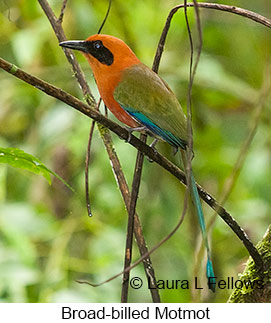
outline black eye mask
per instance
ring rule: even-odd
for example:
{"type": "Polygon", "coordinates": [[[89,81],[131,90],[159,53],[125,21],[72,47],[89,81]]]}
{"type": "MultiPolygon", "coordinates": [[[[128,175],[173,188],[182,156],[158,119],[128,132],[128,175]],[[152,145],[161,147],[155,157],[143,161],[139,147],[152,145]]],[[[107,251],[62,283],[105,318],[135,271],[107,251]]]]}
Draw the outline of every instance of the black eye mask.
{"type": "Polygon", "coordinates": [[[86,52],[90,54],[94,57],[101,63],[109,66],[113,63],[114,59],[114,57],[112,53],[109,49],[104,46],[101,40],[97,40],[93,41],[87,41],[85,42],[86,46],[86,52]]]}
{"type": "Polygon", "coordinates": [[[59,44],[60,46],[76,50],[80,50],[81,51],[89,54],[96,58],[99,62],[105,65],[110,66],[114,61],[114,57],[111,51],[102,44],[104,43],[100,40],[96,40],[94,41],[66,41],[62,42],[59,44]]]}

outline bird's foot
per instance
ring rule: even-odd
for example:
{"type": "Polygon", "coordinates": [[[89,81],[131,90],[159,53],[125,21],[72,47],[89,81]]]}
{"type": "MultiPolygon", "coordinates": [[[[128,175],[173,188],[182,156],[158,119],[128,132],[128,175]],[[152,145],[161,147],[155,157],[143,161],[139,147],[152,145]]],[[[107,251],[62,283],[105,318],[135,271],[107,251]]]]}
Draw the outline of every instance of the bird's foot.
{"type": "Polygon", "coordinates": [[[138,127],[131,128],[129,127],[125,127],[128,132],[128,139],[125,141],[129,143],[131,139],[131,136],[134,131],[143,131],[148,129],[144,126],[140,126],[138,127]]]}
{"type": "Polygon", "coordinates": [[[191,162],[194,158],[194,151],[193,150],[189,152],[188,147],[186,148],[187,154],[187,156],[190,156],[191,162]]]}
{"type": "MultiPolygon", "coordinates": [[[[154,149],[155,152],[157,152],[156,148],[155,147],[156,144],[158,143],[159,139],[157,138],[156,137],[150,145],[150,147],[154,149]]],[[[146,159],[150,162],[152,163],[154,161],[152,159],[147,156],[146,155],[146,159]]]]}
{"type": "Polygon", "coordinates": [[[150,145],[151,148],[155,149],[155,147],[159,140],[158,138],[155,138],[151,144],[150,145]]]}

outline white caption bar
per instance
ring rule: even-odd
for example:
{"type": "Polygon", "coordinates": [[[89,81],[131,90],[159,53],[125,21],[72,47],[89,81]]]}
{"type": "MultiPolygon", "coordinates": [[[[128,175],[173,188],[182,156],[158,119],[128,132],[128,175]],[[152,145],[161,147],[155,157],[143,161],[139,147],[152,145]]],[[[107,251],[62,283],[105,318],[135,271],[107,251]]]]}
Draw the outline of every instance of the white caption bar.
{"type": "Polygon", "coordinates": [[[215,304],[205,303],[201,304],[179,303],[161,304],[141,303],[125,304],[87,303],[49,304],[25,304],[15,303],[11,304],[5,303],[0,303],[0,321],[7,323],[25,322],[29,323],[68,322],[112,322],[131,320],[129,321],[145,322],[150,320],[161,321],[165,320],[170,321],[181,320],[185,321],[218,322],[230,322],[228,321],[239,322],[254,323],[258,321],[260,312],[262,317],[269,317],[271,304],[215,304]]]}

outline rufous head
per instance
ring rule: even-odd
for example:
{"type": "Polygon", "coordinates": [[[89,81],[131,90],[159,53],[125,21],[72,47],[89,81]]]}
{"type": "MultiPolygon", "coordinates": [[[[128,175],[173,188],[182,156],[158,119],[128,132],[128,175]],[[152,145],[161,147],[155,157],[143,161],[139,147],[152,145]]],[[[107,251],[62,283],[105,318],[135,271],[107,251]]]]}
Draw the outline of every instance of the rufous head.
{"type": "Polygon", "coordinates": [[[100,34],[96,34],[87,38],[85,41],[66,41],[59,43],[60,46],[81,51],[87,59],[94,73],[101,74],[114,71],[121,70],[135,64],[139,62],[138,58],[136,56],[130,48],[121,40],[113,36],[100,34]]]}

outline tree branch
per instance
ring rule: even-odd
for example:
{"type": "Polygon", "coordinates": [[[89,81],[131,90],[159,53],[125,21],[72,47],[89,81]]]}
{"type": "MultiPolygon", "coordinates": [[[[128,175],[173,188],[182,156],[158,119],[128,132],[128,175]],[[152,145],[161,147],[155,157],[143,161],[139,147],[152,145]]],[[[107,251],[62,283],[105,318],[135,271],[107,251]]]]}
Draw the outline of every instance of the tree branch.
{"type": "MultiPolygon", "coordinates": [[[[138,150],[137,155],[135,167],[133,180],[131,194],[129,213],[128,221],[127,226],[127,233],[125,253],[124,269],[123,278],[122,288],[121,303],[127,303],[128,299],[129,278],[130,274],[129,270],[125,271],[126,268],[130,267],[132,258],[132,247],[134,228],[134,216],[136,211],[136,207],[139,191],[140,185],[143,166],[144,156],[142,152],[138,150]]],[[[146,143],[147,137],[145,134],[141,134],[141,138],[142,142],[146,143]]]]}
{"type": "MultiPolygon", "coordinates": [[[[127,141],[129,137],[129,132],[124,128],[109,119],[108,119],[76,98],[61,89],[54,86],[40,79],[25,72],[14,65],[0,58],[0,67],[9,73],[49,95],[67,104],[96,121],[116,134],[123,140],[127,141]]],[[[197,185],[200,197],[212,208],[216,211],[219,215],[230,227],[243,243],[258,267],[262,268],[262,259],[255,247],[250,240],[247,235],[232,216],[206,191],[198,184],[197,185]]],[[[139,150],[177,178],[186,186],[185,174],[176,166],[155,150],[144,143],[131,134],[130,144],[139,150]]]]}
{"type": "MultiPolygon", "coordinates": [[[[210,3],[198,2],[197,5],[198,7],[202,8],[218,10],[228,12],[239,15],[254,21],[263,25],[271,29],[271,20],[263,16],[251,11],[241,8],[235,6],[223,5],[225,4],[210,3]]],[[[171,21],[175,13],[180,9],[184,8],[185,4],[180,4],[171,9],[170,13],[169,13],[158,44],[153,65],[154,66],[158,67],[160,63],[162,53],[164,49],[166,39],[170,26],[171,21]]],[[[187,3],[187,7],[193,7],[195,3],[187,3]]]]}

